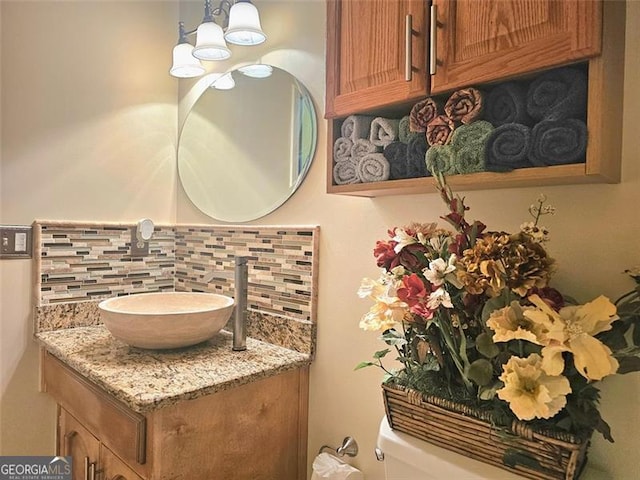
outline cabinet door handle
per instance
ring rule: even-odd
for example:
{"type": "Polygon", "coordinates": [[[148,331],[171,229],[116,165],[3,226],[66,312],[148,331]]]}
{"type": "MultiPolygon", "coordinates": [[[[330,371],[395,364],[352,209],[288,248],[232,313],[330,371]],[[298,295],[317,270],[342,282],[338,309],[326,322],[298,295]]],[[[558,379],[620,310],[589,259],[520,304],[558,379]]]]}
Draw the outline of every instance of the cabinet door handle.
{"type": "Polygon", "coordinates": [[[88,456],[87,455],[84,459],[84,480],[89,480],[89,474],[90,460],[88,456]]]}
{"type": "Polygon", "coordinates": [[[436,43],[437,35],[437,6],[433,3],[430,8],[430,75],[435,75],[437,68],[437,47],[436,43]]]}
{"type": "Polygon", "coordinates": [[[91,462],[89,465],[88,480],[96,480],[96,462],[91,462]]]}
{"type": "Polygon", "coordinates": [[[405,21],[405,80],[409,83],[412,79],[412,18],[412,14],[407,14],[405,21]]]}
{"type": "Polygon", "coordinates": [[[63,449],[64,447],[63,456],[70,456],[71,454],[71,444],[73,437],[78,434],[77,433],[76,431],[70,431],[64,435],[64,442],[63,449]]]}

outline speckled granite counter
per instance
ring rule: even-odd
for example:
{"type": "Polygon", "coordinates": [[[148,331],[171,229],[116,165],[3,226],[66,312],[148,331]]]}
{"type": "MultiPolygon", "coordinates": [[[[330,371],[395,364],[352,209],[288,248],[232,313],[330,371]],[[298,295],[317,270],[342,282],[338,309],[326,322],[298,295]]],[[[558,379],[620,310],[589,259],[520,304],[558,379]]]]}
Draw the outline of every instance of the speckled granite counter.
{"type": "Polygon", "coordinates": [[[243,352],[233,352],[231,335],[224,331],[209,341],[199,345],[182,349],[155,351],[133,348],[113,338],[104,326],[89,326],[38,333],[36,337],[45,349],[135,411],[143,413],[241,385],[309,364],[311,356],[256,340],[247,337],[247,350],[243,352]]]}

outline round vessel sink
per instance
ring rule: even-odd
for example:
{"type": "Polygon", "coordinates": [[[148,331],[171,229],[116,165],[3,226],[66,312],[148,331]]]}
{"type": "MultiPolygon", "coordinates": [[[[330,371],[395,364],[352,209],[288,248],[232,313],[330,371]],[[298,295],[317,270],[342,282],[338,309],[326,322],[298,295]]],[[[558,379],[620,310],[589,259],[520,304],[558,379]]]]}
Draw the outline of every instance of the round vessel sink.
{"type": "Polygon", "coordinates": [[[104,324],[114,337],[132,346],[149,349],[164,349],[184,347],[202,342],[216,335],[225,325],[230,316],[234,306],[233,298],[217,294],[189,292],[159,292],[157,293],[146,293],[110,298],[99,303],[100,314],[104,324]]]}

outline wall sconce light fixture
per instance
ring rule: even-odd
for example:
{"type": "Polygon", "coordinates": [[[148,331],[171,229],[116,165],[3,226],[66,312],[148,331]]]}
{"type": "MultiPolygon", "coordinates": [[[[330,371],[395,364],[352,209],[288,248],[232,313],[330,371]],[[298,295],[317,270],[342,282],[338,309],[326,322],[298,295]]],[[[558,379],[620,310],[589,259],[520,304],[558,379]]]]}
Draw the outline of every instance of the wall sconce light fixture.
{"type": "Polygon", "coordinates": [[[266,36],[261,28],[258,10],[249,0],[221,0],[217,7],[213,8],[210,0],[204,0],[204,16],[201,24],[195,29],[187,31],[184,26],[184,22],[179,22],[179,38],[178,43],[173,50],[173,64],[170,70],[172,76],[180,78],[192,78],[203,74],[205,70],[200,60],[211,61],[225,60],[231,56],[231,51],[227,46],[226,42],[238,45],[257,45],[266,41],[266,36]],[[196,42],[195,47],[188,42],[187,36],[196,33],[196,42]],[[215,22],[214,16],[220,18],[222,26],[215,22]]]}

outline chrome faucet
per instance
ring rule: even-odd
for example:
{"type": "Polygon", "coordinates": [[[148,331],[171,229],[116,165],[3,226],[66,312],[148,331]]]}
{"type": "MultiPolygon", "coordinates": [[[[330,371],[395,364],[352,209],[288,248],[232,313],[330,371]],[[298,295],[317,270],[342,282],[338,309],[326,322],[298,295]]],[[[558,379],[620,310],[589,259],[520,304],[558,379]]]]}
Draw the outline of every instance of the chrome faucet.
{"type": "MultiPolygon", "coordinates": [[[[235,309],[232,329],[233,339],[233,344],[232,349],[235,351],[246,351],[247,298],[248,284],[248,264],[247,266],[248,257],[242,256],[235,256],[234,280],[235,298],[235,309]]],[[[204,275],[201,280],[208,284],[215,278],[231,278],[230,272],[226,272],[215,270],[204,275]]]]}

